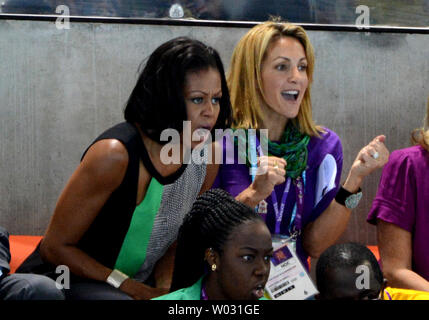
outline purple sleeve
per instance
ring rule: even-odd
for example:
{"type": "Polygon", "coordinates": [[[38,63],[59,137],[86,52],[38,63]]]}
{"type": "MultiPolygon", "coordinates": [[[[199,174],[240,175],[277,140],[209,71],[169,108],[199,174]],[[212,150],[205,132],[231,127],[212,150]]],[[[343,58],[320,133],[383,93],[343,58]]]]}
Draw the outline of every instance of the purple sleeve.
{"type": "Polygon", "coordinates": [[[228,192],[235,197],[245,189],[251,184],[251,178],[249,174],[249,170],[247,166],[241,161],[239,159],[238,151],[232,139],[228,136],[223,139],[223,163],[219,167],[218,173],[213,184],[211,188],[220,188],[228,192]]]}
{"type": "Polygon", "coordinates": [[[227,144],[228,142],[226,137],[223,137],[222,140],[222,164],[220,165],[219,166],[217,175],[211,187],[211,189],[219,188],[223,188],[222,174],[223,164],[225,164],[226,160],[226,152],[227,144]]]}
{"type": "MultiPolygon", "coordinates": [[[[340,187],[343,159],[343,154],[341,141],[337,134],[329,129],[325,128],[328,133],[324,135],[322,140],[318,139],[316,141],[309,149],[311,153],[309,156],[309,166],[314,170],[312,175],[313,179],[311,188],[315,188],[317,177],[316,177],[321,163],[328,153],[334,157],[337,167],[337,171],[335,179],[335,187],[324,195],[320,202],[312,209],[311,214],[308,218],[307,223],[314,221],[325,211],[334,199],[340,187]]],[[[310,191],[315,195],[315,190],[313,189],[310,191]]]]}
{"type": "Polygon", "coordinates": [[[218,173],[211,187],[211,189],[220,188],[222,188],[221,177],[222,164],[221,166],[220,164],[219,168],[218,173]]]}
{"type": "Polygon", "coordinates": [[[379,185],[378,190],[367,219],[368,223],[376,224],[376,219],[380,219],[387,222],[392,223],[403,229],[412,232],[415,220],[415,196],[416,192],[415,183],[415,175],[414,168],[410,159],[404,151],[400,150],[392,152],[388,162],[385,166],[383,170],[379,185]]]}

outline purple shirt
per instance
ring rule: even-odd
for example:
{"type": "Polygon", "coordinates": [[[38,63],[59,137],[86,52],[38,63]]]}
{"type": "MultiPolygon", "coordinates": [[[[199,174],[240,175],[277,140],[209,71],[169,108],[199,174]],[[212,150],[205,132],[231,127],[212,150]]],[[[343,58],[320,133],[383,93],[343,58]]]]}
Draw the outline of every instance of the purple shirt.
{"type": "Polygon", "coordinates": [[[380,219],[387,222],[394,224],[412,234],[412,270],[414,271],[429,281],[429,171],[429,153],[419,145],[395,151],[391,153],[388,163],[384,167],[377,193],[368,216],[367,221],[376,225],[376,219],[380,219]]]}
{"type": "MultiPolygon", "coordinates": [[[[322,134],[320,138],[312,137],[307,147],[308,151],[308,157],[306,173],[306,180],[304,194],[304,210],[302,220],[303,229],[309,223],[313,221],[327,208],[334,198],[338,190],[340,181],[343,157],[341,142],[335,132],[325,128],[326,133],[322,134]],[[335,187],[324,194],[321,200],[315,206],[316,192],[315,192],[319,166],[327,154],[332,155],[335,160],[337,169],[335,180],[335,187]]],[[[228,143],[224,141],[224,159],[212,188],[221,188],[227,191],[235,197],[250,185],[252,181],[249,172],[249,168],[244,164],[239,164],[237,148],[234,151],[234,164],[226,164],[226,150],[228,143]]],[[[291,183],[280,228],[280,233],[287,235],[294,205],[295,205],[296,189],[294,183],[291,183]]],[[[275,230],[275,214],[270,196],[266,200],[268,205],[267,210],[266,223],[272,235],[275,230]]],[[[302,239],[298,236],[297,247],[297,253],[305,267],[308,269],[307,259],[308,255],[304,250],[302,246],[302,239]]],[[[281,200],[286,183],[274,187],[279,202],[281,200]]]]}

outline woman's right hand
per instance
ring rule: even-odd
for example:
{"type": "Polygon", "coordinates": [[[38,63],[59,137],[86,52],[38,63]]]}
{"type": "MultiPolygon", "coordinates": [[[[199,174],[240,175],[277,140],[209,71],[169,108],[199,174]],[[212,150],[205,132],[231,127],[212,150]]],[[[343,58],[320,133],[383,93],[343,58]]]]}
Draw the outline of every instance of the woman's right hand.
{"type": "Polygon", "coordinates": [[[258,166],[255,178],[251,185],[236,197],[237,200],[246,204],[252,207],[254,207],[262,200],[266,199],[272,192],[275,186],[284,183],[286,179],[285,179],[287,162],[282,158],[271,156],[263,156],[258,159],[258,166]]]}
{"type": "Polygon", "coordinates": [[[168,293],[169,289],[165,288],[155,288],[151,287],[133,279],[128,278],[120,285],[119,289],[130,296],[136,300],[148,300],[168,293]]]}

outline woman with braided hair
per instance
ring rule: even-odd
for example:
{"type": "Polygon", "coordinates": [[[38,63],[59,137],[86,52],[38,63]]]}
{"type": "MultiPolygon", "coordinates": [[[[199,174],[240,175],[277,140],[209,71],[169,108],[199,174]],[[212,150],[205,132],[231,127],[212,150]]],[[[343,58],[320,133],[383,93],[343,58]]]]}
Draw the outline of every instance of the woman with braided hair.
{"type": "Polygon", "coordinates": [[[270,21],[255,26],[240,40],[233,52],[227,78],[233,112],[233,128],[238,129],[256,129],[255,147],[250,144],[247,150],[257,150],[266,140],[267,150],[254,156],[259,157],[257,170],[250,170],[249,152],[242,158],[238,138],[234,133],[234,139],[224,138],[224,160],[217,173],[214,165],[210,170],[214,181],[213,188],[222,188],[262,214],[272,234],[280,237],[282,242],[288,238],[301,261],[308,269],[307,256],[317,258],[327,247],[337,241],[346,228],[353,208],[357,205],[362,194],[360,188],[365,176],[387,163],[389,153],[384,144],[385,136],[376,137],[358,153],[342,186],[340,182],[343,158],[341,142],[336,133],[329,129],[316,125],[312,117],[312,106],[310,92],[315,60],[312,46],[304,28],[293,24],[270,21]],[[233,159],[227,155],[230,149],[235,150],[233,159]],[[264,130],[269,133],[265,137],[261,134],[264,130]]]}
{"type": "Polygon", "coordinates": [[[254,210],[242,203],[237,201],[228,193],[220,189],[212,189],[199,196],[184,221],[179,231],[173,278],[170,293],[154,299],[169,300],[242,300],[259,299],[263,297],[265,284],[268,278],[270,267],[270,261],[273,251],[270,232],[261,218],[254,210]]]}

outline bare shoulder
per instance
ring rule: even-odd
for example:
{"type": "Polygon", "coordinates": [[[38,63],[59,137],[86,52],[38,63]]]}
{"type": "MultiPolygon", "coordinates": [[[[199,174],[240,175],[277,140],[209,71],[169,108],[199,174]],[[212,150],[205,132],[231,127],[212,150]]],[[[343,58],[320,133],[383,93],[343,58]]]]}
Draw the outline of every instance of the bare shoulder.
{"type": "Polygon", "coordinates": [[[128,152],[125,146],[118,139],[104,139],[95,143],[90,147],[82,160],[80,167],[83,171],[96,179],[100,179],[104,183],[111,183],[116,184],[122,180],[125,174],[128,164],[128,158],[129,160],[128,152]]]}

